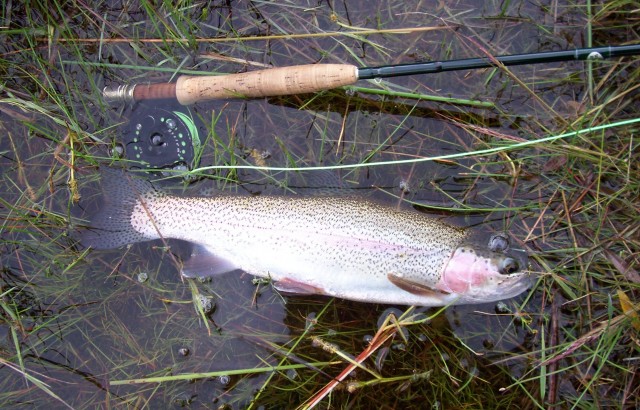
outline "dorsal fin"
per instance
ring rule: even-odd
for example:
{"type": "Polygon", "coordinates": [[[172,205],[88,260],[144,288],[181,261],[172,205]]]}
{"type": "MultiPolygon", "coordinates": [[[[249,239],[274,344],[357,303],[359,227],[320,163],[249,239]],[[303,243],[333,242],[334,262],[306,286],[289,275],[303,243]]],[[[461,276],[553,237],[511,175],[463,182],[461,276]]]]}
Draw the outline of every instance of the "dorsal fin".
{"type": "Polygon", "coordinates": [[[416,295],[433,297],[440,298],[450,293],[443,291],[412,281],[400,277],[394,274],[390,273],[386,276],[392,284],[408,292],[416,295]]]}

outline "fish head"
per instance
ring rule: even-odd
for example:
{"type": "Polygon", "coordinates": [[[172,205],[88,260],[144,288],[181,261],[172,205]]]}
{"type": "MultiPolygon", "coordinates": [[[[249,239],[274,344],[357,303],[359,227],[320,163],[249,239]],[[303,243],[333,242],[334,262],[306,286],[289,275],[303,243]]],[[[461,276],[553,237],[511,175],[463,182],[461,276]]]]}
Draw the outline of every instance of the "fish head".
{"type": "Polygon", "coordinates": [[[496,301],[513,297],[525,291],[531,284],[526,256],[515,257],[500,251],[494,251],[484,247],[472,244],[463,244],[458,246],[445,266],[437,287],[440,291],[460,296],[456,303],[480,303],[496,301]]]}

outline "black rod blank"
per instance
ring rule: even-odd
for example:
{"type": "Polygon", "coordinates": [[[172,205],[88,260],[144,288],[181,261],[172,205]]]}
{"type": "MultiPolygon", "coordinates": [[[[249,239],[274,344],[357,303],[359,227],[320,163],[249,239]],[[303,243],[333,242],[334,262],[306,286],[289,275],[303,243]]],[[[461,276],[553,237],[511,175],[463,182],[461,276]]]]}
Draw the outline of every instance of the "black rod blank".
{"type": "Polygon", "coordinates": [[[566,61],[596,59],[635,55],[640,54],[640,44],[635,45],[595,47],[591,48],[581,48],[572,50],[496,56],[491,58],[487,57],[440,61],[436,61],[374,67],[358,68],[358,79],[370,79],[434,73],[448,71],[485,68],[496,66],[492,58],[506,66],[546,63],[566,61]]]}

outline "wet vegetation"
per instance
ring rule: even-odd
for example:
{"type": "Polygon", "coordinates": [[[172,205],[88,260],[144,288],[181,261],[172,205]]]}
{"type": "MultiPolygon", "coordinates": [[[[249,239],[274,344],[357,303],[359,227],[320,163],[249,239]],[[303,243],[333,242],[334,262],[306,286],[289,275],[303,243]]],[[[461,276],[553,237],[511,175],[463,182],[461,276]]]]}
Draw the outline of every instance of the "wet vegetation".
{"type": "Polygon", "coordinates": [[[207,102],[186,108],[169,101],[109,106],[100,96],[103,86],[174,81],[178,75],[223,74],[300,64],[343,63],[365,66],[639,43],[639,2],[630,1],[587,3],[467,1],[453,3],[389,0],[377,2],[92,2],[34,1],[2,3],[0,30],[0,408],[306,408],[639,408],[640,273],[640,148],[640,66],[638,57],[488,69],[358,82],[357,86],[306,95],[207,102]],[[208,281],[180,280],[179,264],[191,251],[189,244],[152,242],[112,251],[93,251],[76,244],[75,234],[98,205],[96,166],[123,163],[113,151],[149,107],[183,111],[196,120],[202,144],[188,178],[163,182],[168,188],[198,192],[234,191],[243,194],[308,194],[326,174],[375,199],[430,213],[484,233],[507,231],[513,247],[528,251],[535,280],[529,293],[497,304],[430,309],[357,303],[320,297],[285,297],[240,271],[208,281]]]}

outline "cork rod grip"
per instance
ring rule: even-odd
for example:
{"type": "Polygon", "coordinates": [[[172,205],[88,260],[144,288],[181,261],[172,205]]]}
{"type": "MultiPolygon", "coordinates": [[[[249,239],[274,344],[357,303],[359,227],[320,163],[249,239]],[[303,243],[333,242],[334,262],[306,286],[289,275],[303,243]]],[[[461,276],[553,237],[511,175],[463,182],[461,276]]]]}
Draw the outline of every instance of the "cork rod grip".
{"type": "Polygon", "coordinates": [[[332,64],[317,64],[315,65],[303,65],[271,69],[220,76],[183,76],[178,78],[176,85],[176,97],[180,104],[186,105],[213,99],[262,97],[308,93],[334,88],[355,83],[358,78],[358,68],[352,65],[332,64]]]}

